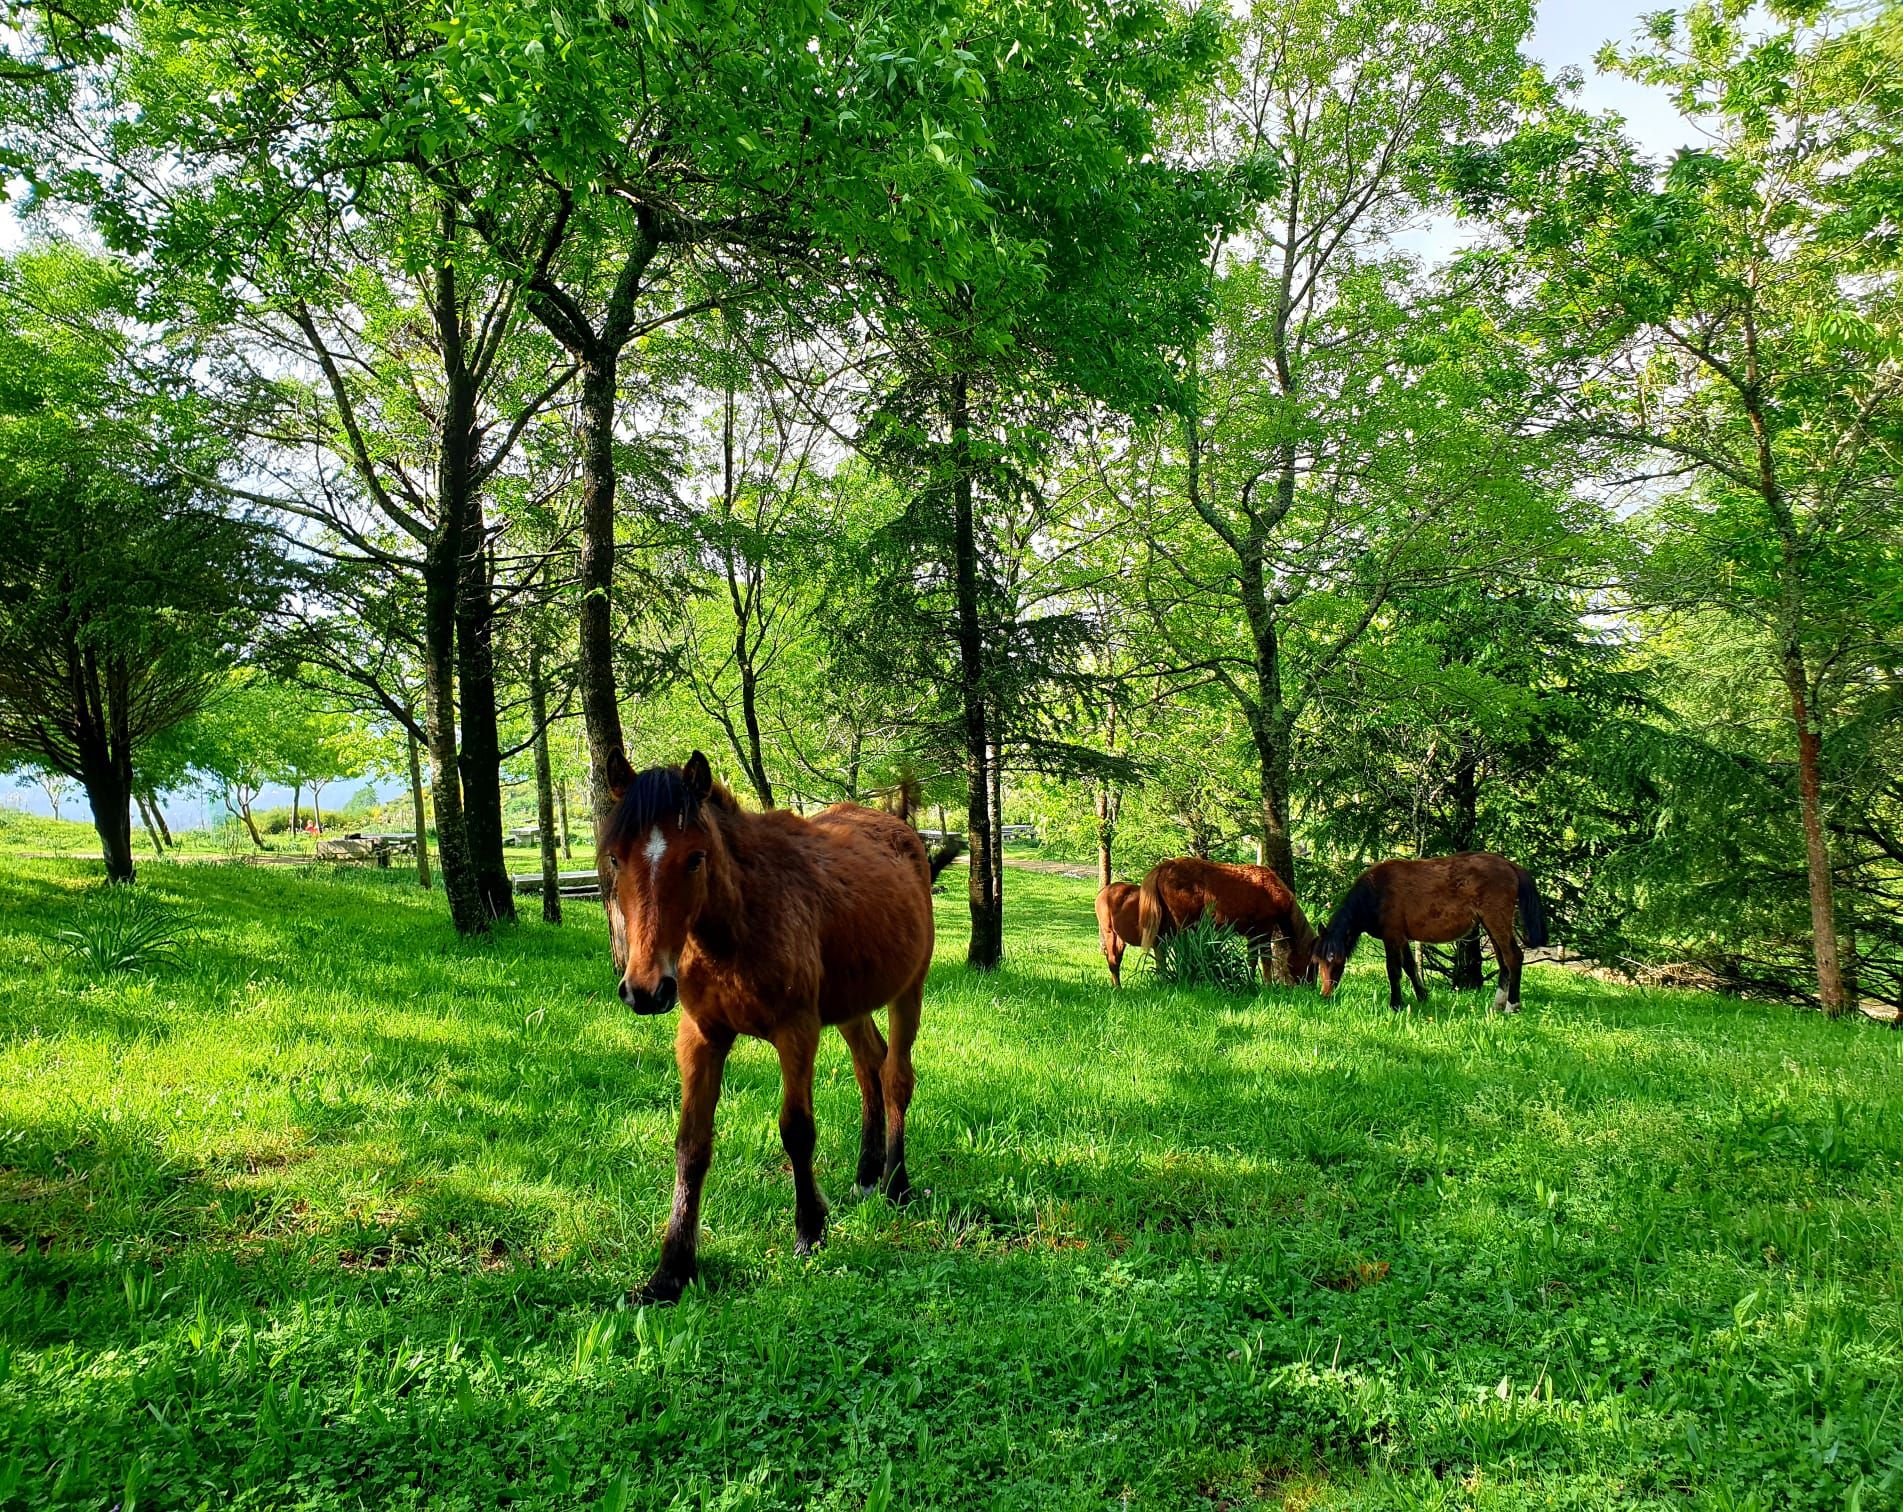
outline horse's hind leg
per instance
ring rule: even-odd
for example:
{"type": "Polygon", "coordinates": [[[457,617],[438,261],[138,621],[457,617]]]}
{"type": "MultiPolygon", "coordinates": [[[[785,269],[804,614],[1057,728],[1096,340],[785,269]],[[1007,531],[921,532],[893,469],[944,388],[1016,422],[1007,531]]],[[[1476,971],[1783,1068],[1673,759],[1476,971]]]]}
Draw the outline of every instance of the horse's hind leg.
{"type": "Polygon", "coordinates": [[[1423,1003],[1427,1001],[1429,994],[1425,985],[1415,949],[1410,943],[1404,941],[1402,947],[1405,969],[1415,991],[1417,1000],[1423,1003]]]}
{"type": "Polygon", "coordinates": [[[1520,979],[1524,956],[1513,933],[1512,913],[1508,912],[1503,923],[1492,917],[1483,918],[1482,923],[1493,946],[1498,972],[1496,992],[1491,1005],[1492,1010],[1513,1013],[1520,1012],[1520,979]]]}
{"type": "Polygon", "coordinates": [[[886,1120],[883,1186],[889,1201],[904,1202],[910,1197],[910,1185],[905,1163],[905,1123],[915,1083],[911,1054],[921,1018],[924,975],[890,1004],[888,1019],[890,1041],[882,1075],[886,1120]]]}
{"type": "Polygon", "coordinates": [[[813,1175],[813,1156],[816,1145],[816,1129],[812,1108],[812,1082],[819,1030],[817,1015],[784,1025],[774,1036],[783,1075],[783,1098],[779,1124],[782,1141],[791,1164],[795,1190],[796,1254],[807,1254],[824,1242],[827,1206],[813,1175]]]}
{"type": "Polygon", "coordinates": [[[856,1179],[857,1194],[862,1197],[871,1195],[883,1172],[885,1144],[885,1109],[882,1074],[887,1052],[885,1039],[871,1018],[867,1017],[838,1026],[851,1050],[854,1068],[862,1099],[862,1127],[856,1179]]]}

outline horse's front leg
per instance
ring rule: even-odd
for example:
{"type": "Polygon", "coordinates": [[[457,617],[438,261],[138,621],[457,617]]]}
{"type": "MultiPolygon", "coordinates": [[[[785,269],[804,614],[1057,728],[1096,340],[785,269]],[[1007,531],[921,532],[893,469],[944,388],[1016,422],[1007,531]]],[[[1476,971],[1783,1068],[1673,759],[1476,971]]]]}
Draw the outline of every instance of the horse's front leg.
{"type": "Polygon", "coordinates": [[[724,1062],[735,1038],[733,1032],[721,1026],[704,1026],[683,1011],[678,1025],[675,1050],[682,1083],[682,1108],[676,1143],[676,1178],[673,1201],[658,1270],[633,1296],[638,1302],[667,1304],[676,1301],[697,1273],[698,1214],[702,1189],[711,1158],[715,1110],[719,1099],[724,1062]]]}
{"type": "Polygon", "coordinates": [[[1404,939],[1390,938],[1385,940],[1386,965],[1390,991],[1390,1009],[1397,1012],[1402,1009],[1401,980],[1407,957],[1407,944],[1404,939]]]}
{"type": "Polygon", "coordinates": [[[806,1255],[823,1243],[828,1209],[813,1176],[813,1156],[816,1145],[816,1127],[813,1115],[812,1086],[819,1027],[817,1014],[786,1025],[773,1037],[782,1067],[783,1091],[779,1128],[792,1169],[795,1191],[796,1254],[806,1255]]]}

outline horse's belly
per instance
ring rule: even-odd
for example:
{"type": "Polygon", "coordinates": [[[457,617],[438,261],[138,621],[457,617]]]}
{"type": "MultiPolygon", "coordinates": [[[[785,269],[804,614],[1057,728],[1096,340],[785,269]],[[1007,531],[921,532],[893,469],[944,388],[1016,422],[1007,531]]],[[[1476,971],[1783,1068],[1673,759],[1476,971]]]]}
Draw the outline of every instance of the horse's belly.
{"type": "Polygon", "coordinates": [[[922,906],[894,906],[881,919],[869,915],[843,921],[829,932],[823,948],[819,1006],[822,1023],[835,1024],[858,1018],[890,1003],[919,979],[929,963],[932,941],[929,912],[922,906]]]}

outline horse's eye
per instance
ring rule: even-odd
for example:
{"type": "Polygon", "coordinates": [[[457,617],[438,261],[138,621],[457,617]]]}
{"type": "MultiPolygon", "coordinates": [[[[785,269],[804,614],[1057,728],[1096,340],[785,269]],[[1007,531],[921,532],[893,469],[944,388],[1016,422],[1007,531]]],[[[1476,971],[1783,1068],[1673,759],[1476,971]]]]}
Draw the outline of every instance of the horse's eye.
{"type": "Polygon", "coordinates": [[[618,856],[613,853],[609,853],[606,859],[610,873],[618,872],[620,863],[618,856]]]}
{"type": "Polygon", "coordinates": [[[690,874],[699,870],[704,863],[707,854],[703,851],[694,851],[688,858],[686,864],[686,871],[690,874]]]}

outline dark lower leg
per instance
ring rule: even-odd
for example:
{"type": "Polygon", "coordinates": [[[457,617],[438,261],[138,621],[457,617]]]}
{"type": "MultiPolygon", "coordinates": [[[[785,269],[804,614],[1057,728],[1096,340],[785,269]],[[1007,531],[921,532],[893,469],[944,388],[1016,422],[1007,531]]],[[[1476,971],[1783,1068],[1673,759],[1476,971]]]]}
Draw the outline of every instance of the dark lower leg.
{"type": "Polygon", "coordinates": [[[676,1055],[682,1078],[683,1103],[676,1143],[676,1178],[673,1201],[659,1265],[651,1279],[635,1294],[638,1301],[661,1303],[675,1302],[697,1273],[698,1215],[702,1190],[711,1158],[715,1108],[719,1097],[721,1073],[732,1035],[707,1035],[684,1013],[677,1034],[676,1055]]]}
{"type": "Polygon", "coordinates": [[[1412,945],[1404,943],[1403,948],[1406,971],[1415,991],[1417,1000],[1425,1002],[1429,996],[1416,953],[1412,945]]]}
{"type": "Polygon", "coordinates": [[[885,1148],[885,1105],[881,1078],[887,1049],[884,1039],[871,1018],[840,1027],[852,1053],[854,1069],[862,1100],[862,1127],[855,1183],[859,1196],[869,1195],[882,1176],[885,1148]]]}
{"type": "Polygon", "coordinates": [[[1404,968],[1403,963],[1406,946],[1400,941],[1385,941],[1386,964],[1390,990],[1390,1009],[1398,1012],[1402,1008],[1401,981],[1404,968]]]}
{"type": "Polygon", "coordinates": [[[910,1184],[905,1162],[905,1139],[906,1117],[915,1084],[910,1052],[917,1032],[922,985],[892,1005],[889,1017],[891,1039],[882,1075],[886,1115],[886,1130],[883,1187],[889,1200],[901,1203],[910,1197],[910,1184]]]}
{"type": "Polygon", "coordinates": [[[823,1243],[828,1206],[819,1192],[812,1168],[817,1135],[812,1110],[812,1082],[818,1027],[817,1022],[786,1032],[777,1042],[783,1074],[783,1097],[779,1123],[782,1142],[790,1162],[795,1190],[796,1253],[806,1254],[823,1243]]]}

